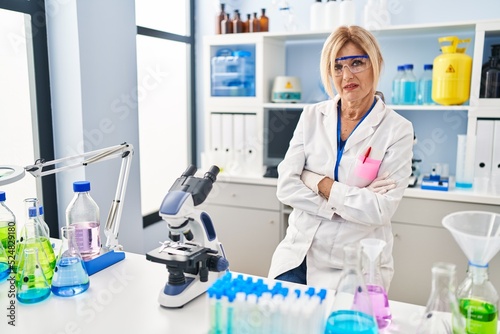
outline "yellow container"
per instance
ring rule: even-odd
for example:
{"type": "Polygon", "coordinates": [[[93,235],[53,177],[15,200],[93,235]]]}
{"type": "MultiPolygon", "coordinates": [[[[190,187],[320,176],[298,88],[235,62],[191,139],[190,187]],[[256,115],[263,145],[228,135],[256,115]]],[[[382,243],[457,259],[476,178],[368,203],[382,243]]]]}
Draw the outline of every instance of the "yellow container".
{"type": "Polygon", "coordinates": [[[466,47],[458,48],[459,44],[470,42],[470,38],[461,40],[456,36],[443,37],[438,39],[441,46],[442,54],[438,56],[434,59],[433,68],[432,99],[437,103],[444,105],[458,105],[462,104],[468,100],[470,95],[470,85],[472,65],[472,59],[469,55],[465,54],[466,47]]]}

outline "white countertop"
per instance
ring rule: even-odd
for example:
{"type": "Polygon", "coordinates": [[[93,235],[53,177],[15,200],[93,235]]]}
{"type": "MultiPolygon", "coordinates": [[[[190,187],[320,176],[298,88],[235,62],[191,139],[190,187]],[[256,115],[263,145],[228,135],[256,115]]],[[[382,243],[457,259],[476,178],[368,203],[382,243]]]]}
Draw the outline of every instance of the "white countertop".
{"type": "MultiPolygon", "coordinates": [[[[486,193],[480,193],[473,190],[451,188],[447,191],[429,190],[421,189],[419,184],[417,187],[405,189],[404,198],[412,198],[431,199],[462,202],[482,204],[500,205],[500,198],[499,194],[486,193]]],[[[218,182],[227,182],[247,184],[271,186],[277,186],[277,178],[268,178],[256,176],[238,176],[225,173],[221,173],[217,177],[218,182]]]]}
{"type": "MultiPolygon", "coordinates": [[[[205,334],[209,332],[207,294],[202,295],[180,309],[170,309],[160,306],[157,301],[158,295],[166,282],[168,273],[164,265],[147,261],[144,255],[127,253],[124,260],[90,277],[90,288],[83,294],[67,298],[52,295],[47,299],[37,304],[27,305],[16,302],[15,319],[16,327],[8,326],[8,307],[11,300],[8,295],[9,281],[0,282],[0,333],[41,333],[45,334],[102,333],[174,333],[205,334]]],[[[392,301],[390,303],[393,316],[393,324],[383,333],[399,333],[412,334],[425,307],[392,301]]]]}

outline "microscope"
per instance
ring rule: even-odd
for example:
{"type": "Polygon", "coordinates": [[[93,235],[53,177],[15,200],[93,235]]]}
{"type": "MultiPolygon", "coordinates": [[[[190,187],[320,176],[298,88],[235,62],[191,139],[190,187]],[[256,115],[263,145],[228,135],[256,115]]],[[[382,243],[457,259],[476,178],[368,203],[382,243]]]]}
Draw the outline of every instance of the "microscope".
{"type": "Polygon", "coordinates": [[[213,166],[205,173],[203,178],[195,177],[196,167],[191,165],[186,170],[174,183],[165,196],[160,208],[160,216],[167,222],[169,231],[168,240],[161,243],[160,247],[147,253],[145,258],[150,261],[165,264],[169,273],[167,283],[160,292],[158,300],[161,306],[173,308],[181,307],[203,293],[228,269],[229,265],[224,253],[222,245],[218,241],[213,224],[209,215],[204,211],[194,208],[203,203],[210,192],[219,170],[218,166],[213,166]]]}

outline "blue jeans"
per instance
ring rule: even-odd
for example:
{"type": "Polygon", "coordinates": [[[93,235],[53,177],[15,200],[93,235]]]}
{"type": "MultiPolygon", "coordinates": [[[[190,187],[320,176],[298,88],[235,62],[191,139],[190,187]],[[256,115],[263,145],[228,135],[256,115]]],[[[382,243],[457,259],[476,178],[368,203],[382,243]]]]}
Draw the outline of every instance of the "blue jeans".
{"type": "Polygon", "coordinates": [[[305,257],[302,263],[302,264],[297,267],[279,275],[274,279],[278,280],[287,281],[289,282],[307,285],[307,270],[306,259],[305,257]]]}

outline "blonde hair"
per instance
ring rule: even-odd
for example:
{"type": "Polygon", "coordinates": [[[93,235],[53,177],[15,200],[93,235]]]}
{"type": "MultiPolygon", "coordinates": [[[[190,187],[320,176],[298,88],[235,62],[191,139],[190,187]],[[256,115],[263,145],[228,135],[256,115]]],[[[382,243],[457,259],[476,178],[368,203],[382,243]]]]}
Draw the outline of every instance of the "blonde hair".
{"type": "Polygon", "coordinates": [[[353,25],[354,26],[342,26],[332,32],[325,42],[322,49],[320,66],[321,80],[328,95],[332,98],[335,96],[332,80],[332,76],[336,56],[341,48],[345,45],[350,42],[363,50],[369,57],[372,65],[371,67],[374,79],[373,86],[373,91],[375,94],[383,64],[383,59],[379,45],[372,33],[362,27],[353,25]]]}

